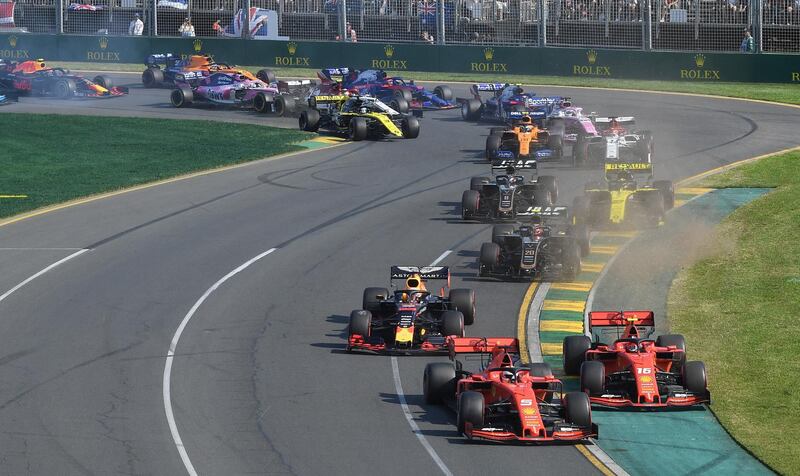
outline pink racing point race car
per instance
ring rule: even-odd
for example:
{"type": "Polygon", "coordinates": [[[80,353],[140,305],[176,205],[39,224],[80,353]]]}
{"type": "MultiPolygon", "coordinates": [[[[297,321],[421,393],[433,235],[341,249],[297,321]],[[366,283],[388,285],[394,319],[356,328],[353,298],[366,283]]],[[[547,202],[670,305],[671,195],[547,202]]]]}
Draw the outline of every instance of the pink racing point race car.
{"type": "Polygon", "coordinates": [[[592,422],[589,398],[582,392],[563,393],[561,381],[555,378],[547,363],[522,364],[519,355],[519,342],[516,338],[496,337],[473,338],[452,336],[445,339],[452,363],[440,362],[427,364],[424,372],[423,387],[425,401],[430,404],[445,404],[455,411],[458,431],[470,439],[480,439],[511,443],[536,443],[584,440],[598,435],[598,426],[592,422]],[[462,363],[454,358],[459,354],[483,354],[481,369],[475,373],[464,370],[462,363]]]}
{"type": "Polygon", "coordinates": [[[186,107],[196,103],[251,109],[261,113],[270,113],[281,116],[292,114],[305,104],[302,98],[313,84],[310,80],[296,81],[276,81],[272,83],[251,79],[241,74],[225,72],[218,72],[199,80],[192,84],[181,80],[180,75],[176,76],[176,87],[170,95],[171,104],[175,107],[186,107]]]}
{"type": "Polygon", "coordinates": [[[580,388],[589,395],[592,404],[609,407],[628,407],[649,408],[686,407],[711,402],[704,363],[697,361],[686,361],[686,347],[683,335],[661,335],[655,340],[649,339],[655,328],[653,311],[601,311],[589,313],[590,326],[594,342],[587,336],[569,336],[564,339],[563,346],[564,372],[569,375],[580,375],[580,388]]]}

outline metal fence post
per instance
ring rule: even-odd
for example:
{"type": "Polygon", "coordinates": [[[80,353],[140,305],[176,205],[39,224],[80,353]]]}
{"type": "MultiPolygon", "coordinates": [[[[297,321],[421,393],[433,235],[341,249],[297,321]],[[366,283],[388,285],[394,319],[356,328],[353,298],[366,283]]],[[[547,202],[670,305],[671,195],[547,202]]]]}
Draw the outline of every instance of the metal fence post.
{"type": "Polygon", "coordinates": [[[548,6],[547,4],[548,0],[537,0],[540,4],[539,35],[539,46],[543,47],[547,46],[547,28],[548,6]]]}
{"type": "Polygon", "coordinates": [[[437,3],[436,28],[437,32],[437,44],[444,45],[445,43],[445,31],[446,27],[445,16],[445,0],[438,0],[437,3]]]}
{"type": "Polygon", "coordinates": [[[251,6],[250,0],[242,0],[242,30],[241,35],[242,39],[250,39],[250,20],[249,16],[250,4],[251,6]]]}
{"type": "Polygon", "coordinates": [[[152,0],[153,21],[152,22],[152,35],[154,36],[158,36],[158,19],[157,0],[152,0]]]}
{"type": "Polygon", "coordinates": [[[349,38],[347,36],[346,26],[347,20],[347,9],[346,0],[339,0],[338,4],[339,8],[338,24],[339,34],[341,41],[349,41],[349,38]]]}
{"type": "Polygon", "coordinates": [[[763,4],[762,0],[751,0],[750,7],[750,27],[752,35],[754,39],[754,53],[761,53],[764,51],[763,46],[763,4]]]}
{"type": "Polygon", "coordinates": [[[63,0],[58,0],[56,3],[56,13],[55,17],[56,25],[56,34],[64,34],[63,7],[63,0]]]}
{"type": "Polygon", "coordinates": [[[652,42],[652,10],[652,0],[647,0],[646,4],[646,8],[642,10],[641,15],[644,17],[646,14],[646,18],[642,18],[643,34],[643,49],[647,51],[652,50],[653,47],[652,42]]]}

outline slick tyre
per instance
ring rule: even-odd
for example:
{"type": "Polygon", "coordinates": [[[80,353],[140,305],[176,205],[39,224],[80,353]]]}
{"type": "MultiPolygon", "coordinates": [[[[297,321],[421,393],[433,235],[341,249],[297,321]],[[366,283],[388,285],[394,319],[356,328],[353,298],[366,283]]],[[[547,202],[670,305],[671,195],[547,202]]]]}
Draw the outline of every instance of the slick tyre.
{"type": "Polygon", "coordinates": [[[367,339],[371,334],[371,325],[372,315],[370,311],[364,310],[355,310],[350,313],[348,332],[350,336],[355,335],[359,335],[367,339]]]}
{"type": "Polygon", "coordinates": [[[56,98],[63,99],[67,99],[71,98],[75,95],[76,89],[76,85],[73,79],[69,78],[60,78],[52,87],[52,93],[56,98]]]}
{"type": "Polygon", "coordinates": [[[471,289],[452,289],[449,293],[449,299],[452,306],[463,314],[465,325],[471,325],[474,323],[476,315],[476,310],[475,291],[471,289]]]}
{"type": "Polygon", "coordinates": [[[481,245],[480,256],[480,264],[481,268],[485,268],[490,271],[491,271],[498,265],[500,256],[500,246],[493,242],[491,243],[484,243],[481,245]]]}
{"type": "Polygon", "coordinates": [[[463,192],[461,205],[462,211],[462,219],[467,220],[474,218],[478,211],[479,210],[480,196],[479,192],[474,190],[468,190],[463,192]]]}
{"type": "Polygon", "coordinates": [[[369,311],[374,314],[378,313],[380,310],[380,304],[383,299],[387,299],[389,295],[388,289],[379,287],[368,287],[363,291],[362,302],[362,309],[369,311]]]}
{"type": "Polygon", "coordinates": [[[474,121],[479,118],[480,112],[482,105],[480,101],[476,99],[468,99],[462,103],[461,114],[462,112],[462,119],[469,121],[474,121]]]}
{"type": "Polygon", "coordinates": [[[559,160],[563,157],[563,136],[560,134],[556,134],[552,133],[548,136],[547,143],[547,147],[552,150],[554,159],[559,160]]]}
{"type": "Polygon", "coordinates": [[[504,224],[499,225],[494,225],[492,229],[492,242],[501,245],[505,241],[505,237],[514,234],[514,225],[504,224]]]}
{"type": "Polygon", "coordinates": [[[578,335],[576,336],[566,336],[563,342],[563,367],[566,375],[579,375],[581,366],[585,360],[585,354],[591,347],[591,341],[589,337],[584,335],[578,335]]]}
{"type": "Polygon", "coordinates": [[[588,256],[591,251],[590,238],[590,233],[588,225],[581,223],[572,226],[572,233],[579,247],[580,253],[580,257],[584,257],[588,256]]]}
{"type": "Polygon", "coordinates": [[[429,404],[441,404],[446,399],[453,398],[455,394],[456,382],[456,370],[454,364],[443,362],[437,362],[435,363],[428,363],[425,368],[423,376],[423,391],[425,402],[429,404]]]}
{"type": "Polygon", "coordinates": [[[443,336],[449,336],[464,337],[464,317],[461,312],[449,310],[442,313],[441,320],[441,330],[443,336]]]}
{"type": "Polygon", "coordinates": [[[529,371],[530,375],[537,377],[552,377],[553,373],[552,369],[548,363],[541,362],[539,363],[533,363],[529,364],[529,371]]]}
{"type": "Polygon", "coordinates": [[[309,132],[317,132],[319,129],[320,116],[319,112],[315,109],[309,109],[302,112],[299,118],[299,125],[300,129],[309,132]]]}
{"type": "Polygon", "coordinates": [[[263,82],[268,84],[275,83],[277,80],[275,73],[271,70],[267,69],[261,69],[256,73],[256,77],[263,82]]]}
{"type": "Polygon", "coordinates": [[[105,75],[99,75],[93,78],[94,83],[104,88],[109,90],[114,87],[114,82],[109,76],[105,75]]]}
{"type": "Polygon", "coordinates": [[[578,137],[575,143],[572,148],[572,157],[573,167],[578,168],[583,167],[589,159],[589,141],[583,134],[579,133],[578,137]]]}
{"type": "Polygon", "coordinates": [[[258,93],[253,99],[253,107],[256,112],[263,114],[270,112],[272,109],[271,103],[273,102],[272,96],[268,96],[263,93],[258,93]]]}
{"type": "Polygon", "coordinates": [[[174,90],[173,90],[170,96],[171,104],[175,107],[179,108],[186,107],[191,105],[193,101],[193,93],[191,89],[187,87],[180,87],[174,90]]]}
{"type": "Polygon", "coordinates": [[[683,379],[685,388],[694,394],[702,394],[706,392],[707,388],[707,376],[705,367],[703,362],[697,361],[690,361],[685,363],[683,370],[683,379]]]}
{"type": "Polygon", "coordinates": [[[400,89],[394,91],[393,96],[394,100],[402,99],[403,100],[407,103],[409,103],[413,100],[413,96],[411,92],[407,89],[400,89]]]}
{"type": "Polygon", "coordinates": [[[353,141],[361,141],[367,138],[368,132],[368,127],[366,119],[362,117],[355,117],[350,120],[349,127],[349,131],[348,138],[353,141]]]}
{"type": "Polygon", "coordinates": [[[656,339],[656,346],[663,347],[674,346],[681,350],[685,352],[686,348],[685,339],[683,335],[677,334],[667,334],[661,335],[656,339]]]}
{"type": "Polygon", "coordinates": [[[410,116],[404,119],[402,123],[402,129],[403,137],[407,139],[416,139],[419,135],[420,129],[420,125],[419,121],[416,117],[410,116]]]}
{"type": "Polygon", "coordinates": [[[482,428],[484,425],[484,414],[485,404],[483,394],[475,391],[466,391],[461,393],[458,399],[457,412],[457,428],[460,433],[465,434],[466,423],[470,423],[473,428],[482,428]]]}
{"type": "Polygon", "coordinates": [[[502,144],[502,136],[497,134],[492,134],[487,137],[486,141],[485,152],[485,156],[488,161],[495,160],[502,144]]]}
{"type": "Polygon", "coordinates": [[[582,428],[591,428],[592,426],[591,409],[589,397],[583,392],[569,392],[566,396],[566,420],[571,423],[582,428]]]}
{"type": "Polygon", "coordinates": [[[596,361],[586,361],[581,365],[580,372],[580,389],[585,392],[587,392],[589,396],[601,395],[604,393],[605,383],[605,369],[603,363],[596,361]]]}
{"type": "Polygon", "coordinates": [[[291,114],[295,109],[295,102],[293,97],[283,95],[279,95],[275,97],[274,108],[276,116],[285,116],[291,114]]]}
{"type": "Polygon", "coordinates": [[[396,97],[390,102],[389,106],[391,108],[399,113],[403,114],[408,112],[410,108],[408,101],[401,97],[396,97]]]}
{"type": "Polygon", "coordinates": [[[653,182],[653,187],[657,189],[661,192],[663,198],[665,210],[670,210],[674,208],[675,198],[675,192],[673,182],[668,180],[661,180],[653,182]]]}
{"type": "Polygon", "coordinates": [[[164,76],[162,70],[157,68],[147,68],[142,74],[142,83],[145,88],[156,88],[160,86],[164,81],[164,76]]]}
{"type": "Polygon", "coordinates": [[[573,282],[581,272],[581,249],[576,241],[574,244],[565,248],[563,252],[562,273],[562,279],[567,282],[573,282]]]}
{"type": "Polygon", "coordinates": [[[482,189],[483,185],[488,184],[491,180],[487,177],[472,177],[470,180],[470,190],[478,191],[478,192],[482,189]]]}
{"type": "Polygon", "coordinates": [[[435,86],[433,93],[441,99],[445,101],[450,101],[453,99],[453,95],[452,91],[450,87],[445,85],[441,85],[436,87],[435,86]]]}
{"type": "Polygon", "coordinates": [[[550,196],[550,200],[552,204],[557,203],[558,195],[558,185],[557,180],[555,176],[544,175],[537,178],[537,183],[542,185],[550,196]]]}

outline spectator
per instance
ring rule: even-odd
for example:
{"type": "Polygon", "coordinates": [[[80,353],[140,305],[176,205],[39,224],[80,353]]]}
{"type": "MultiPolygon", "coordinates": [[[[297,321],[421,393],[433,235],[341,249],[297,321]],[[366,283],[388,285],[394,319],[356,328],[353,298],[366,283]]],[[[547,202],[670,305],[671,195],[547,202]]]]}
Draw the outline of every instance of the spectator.
{"type": "Polygon", "coordinates": [[[674,8],[678,8],[678,4],[679,0],[664,0],[660,22],[665,22],[670,10],[674,8]]]}
{"type": "Polygon", "coordinates": [[[740,52],[746,53],[750,53],[754,52],[754,40],[749,30],[745,28],[744,33],[744,37],[740,46],[740,52]]]}
{"type": "Polygon", "coordinates": [[[354,30],[349,22],[347,22],[346,27],[346,36],[345,34],[346,41],[349,41],[354,43],[357,42],[357,35],[355,30],[354,30]]]}
{"type": "Polygon", "coordinates": [[[216,36],[222,36],[224,32],[224,28],[221,24],[221,20],[220,19],[216,19],[214,23],[212,25],[212,30],[216,36]]]}
{"type": "Polygon", "coordinates": [[[186,18],[183,24],[179,27],[178,31],[182,37],[195,37],[195,30],[189,18],[186,18]]]}
{"type": "Polygon", "coordinates": [[[426,43],[430,44],[434,44],[434,37],[426,30],[422,30],[421,35],[421,40],[426,43]]]}
{"type": "Polygon", "coordinates": [[[128,34],[132,36],[140,36],[143,34],[144,24],[140,17],[139,13],[136,13],[133,20],[130,22],[129,27],[128,34]]]}

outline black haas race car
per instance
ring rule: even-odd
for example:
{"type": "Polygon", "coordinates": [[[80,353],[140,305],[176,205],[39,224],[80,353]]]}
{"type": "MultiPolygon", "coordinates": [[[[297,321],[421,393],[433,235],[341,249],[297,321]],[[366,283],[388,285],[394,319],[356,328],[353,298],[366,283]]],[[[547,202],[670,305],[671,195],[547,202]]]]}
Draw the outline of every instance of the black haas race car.
{"type": "Polygon", "coordinates": [[[364,290],[361,310],[352,311],[350,317],[347,350],[377,353],[399,353],[404,354],[438,352],[445,352],[445,337],[450,336],[464,337],[464,326],[473,324],[475,319],[475,295],[472,289],[450,289],[446,298],[443,287],[439,296],[428,291],[424,282],[429,280],[450,280],[448,267],[391,266],[391,280],[404,279],[404,286],[391,292],[387,288],[371,287],[364,290]]]}
{"type": "Polygon", "coordinates": [[[593,228],[607,228],[622,227],[629,228],[656,227],[663,222],[666,212],[674,207],[675,194],[673,182],[666,180],[652,181],[652,164],[646,162],[636,163],[605,163],[605,181],[587,184],[583,196],[576,197],[573,203],[573,212],[577,221],[588,225],[593,228]],[[647,179],[642,183],[638,183],[634,174],[645,174],[647,179]]]}
{"type": "Polygon", "coordinates": [[[470,190],[463,191],[461,204],[462,218],[466,220],[514,220],[521,213],[527,212],[534,207],[551,206],[557,199],[558,191],[556,178],[552,176],[540,176],[534,180],[526,180],[524,176],[516,174],[517,170],[536,170],[536,160],[503,160],[493,162],[491,166],[493,175],[497,171],[502,171],[506,173],[494,176],[494,180],[488,177],[472,177],[470,183],[470,190]]]}
{"type": "Polygon", "coordinates": [[[536,207],[526,214],[530,221],[521,225],[506,224],[494,225],[492,232],[492,242],[482,243],[479,261],[479,276],[510,279],[529,278],[554,278],[572,282],[581,271],[581,259],[590,253],[589,232],[588,227],[583,224],[573,225],[567,207],[556,207],[536,207]]]}

